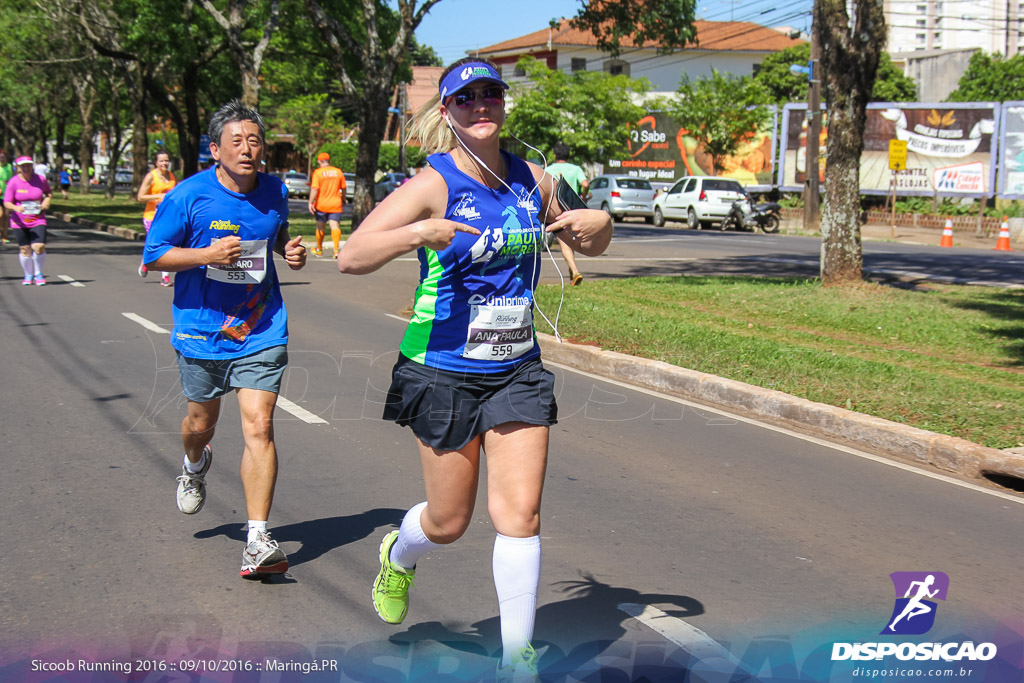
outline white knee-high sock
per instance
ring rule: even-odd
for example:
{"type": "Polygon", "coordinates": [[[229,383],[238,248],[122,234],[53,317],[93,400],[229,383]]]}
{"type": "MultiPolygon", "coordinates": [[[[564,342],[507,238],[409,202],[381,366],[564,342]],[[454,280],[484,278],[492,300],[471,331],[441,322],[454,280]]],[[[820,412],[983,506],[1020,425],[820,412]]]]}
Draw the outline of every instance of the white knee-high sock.
{"type": "Polygon", "coordinates": [[[419,558],[425,553],[442,546],[429,540],[423,531],[420,522],[422,511],[427,507],[427,502],[425,501],[410,509],[405,516],[401,525],[398,537],[391,549],[390,556],[391,561],[401,567],[407,569],[414,568],[419,558]]]}
{"type": "Polygon", "coordinates": [[[541,561],[541,544],[539,536],[524,538],[509,537],[498,533],[496,537],[492,559],[492,568],[499,605],[500,626],[503,650],[502,666],[511,665],[510,658],[529,642],[533,635],[541,561]]]}
{"type": "Polygon", "coordinates": [[[19,261],[23,269],[25,278],[28,279],[32,279],[34,272],[34,263],[32,257],[23,255],[19,253],[19,261]]]}
{"type": "Polygon", "coordinates": [[[45,260],[45,253],[37,253],[33,252],[32,258],[34,263],[36,275],[43,275],[43,267],[45,260]]]}

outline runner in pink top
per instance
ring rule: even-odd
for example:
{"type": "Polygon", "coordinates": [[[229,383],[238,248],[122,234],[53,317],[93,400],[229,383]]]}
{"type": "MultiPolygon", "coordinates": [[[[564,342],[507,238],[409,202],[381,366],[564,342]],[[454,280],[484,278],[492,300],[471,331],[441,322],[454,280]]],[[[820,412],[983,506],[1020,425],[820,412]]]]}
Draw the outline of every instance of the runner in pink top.
{"type": "Polygon", "coordinates": [[[4,205],[10,215],[10,228],[19,245],[19,257],[24,273],[23,285],[45,285],[43,266],[45,259],[46,229],[46,212],[50,205],[52,190],[45,178],[34,173],[33,160],[28,156],[22,156],[16,159],[17,174],[8,181],[3,197],[4,205]]]}

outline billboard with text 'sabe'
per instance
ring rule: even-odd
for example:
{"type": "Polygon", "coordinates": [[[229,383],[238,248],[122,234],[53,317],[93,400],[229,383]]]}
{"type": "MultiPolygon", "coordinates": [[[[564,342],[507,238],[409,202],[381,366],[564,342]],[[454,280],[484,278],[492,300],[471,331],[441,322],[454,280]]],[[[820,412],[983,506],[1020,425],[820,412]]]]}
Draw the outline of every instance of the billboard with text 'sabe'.
{"type": "MultiPolygon", "coordinates": [[[[651,112],[629,127],[629,139],[625,148],[611,155],[604,163],[604,172],[646,178],[652,182],[669,184],[682,177],[690,175],[699,176],[712,175],[711,159],[699,142],[664,112],[651,112]]],[[[758,192],[771,190],[773,184],[777,111],[773,105],[773,117],[763,130],[750,131],[735,154],[723,159],[716,175],[736,179],[749,190],[758,192]]]]}

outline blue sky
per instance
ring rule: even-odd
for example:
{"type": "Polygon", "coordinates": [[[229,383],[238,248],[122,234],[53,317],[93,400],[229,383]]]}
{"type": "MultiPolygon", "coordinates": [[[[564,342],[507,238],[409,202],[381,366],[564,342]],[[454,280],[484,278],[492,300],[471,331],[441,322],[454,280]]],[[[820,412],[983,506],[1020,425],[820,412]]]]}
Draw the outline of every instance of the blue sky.
{"type": "MultiPolygon", "coordinates": [[[[431,46],[446,64],[465,56],[466,51],[484,47],[546,28],[551,18],[574,16],[580,6],[579,0],[443,0],[432,8],[416,31],[417,40],[422,44],[431,46]]],[[[807,31],[810,27],[811,0],[712,0],[702,2],[698,0],[698,17],[713,21],[749,21],[769,26],[785,25],[807,31]]]]}

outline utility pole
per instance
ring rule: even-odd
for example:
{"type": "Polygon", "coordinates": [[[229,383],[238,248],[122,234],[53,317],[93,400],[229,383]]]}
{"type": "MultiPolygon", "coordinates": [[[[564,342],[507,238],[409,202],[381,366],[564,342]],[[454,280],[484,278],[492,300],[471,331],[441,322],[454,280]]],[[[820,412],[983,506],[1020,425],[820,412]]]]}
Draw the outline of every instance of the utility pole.
{"type": "Polygon", "coordinates": [[[401,83],[399,124],[400,148],[399,163],[400,167],[398,170],[403,174],[407,172],[406,151],[406,123],[408,107],[407,96],[407,83],[401,83]]]}
{"type": "Polygon", "coordinates": [[[809,124],[806,146],[806,176],[803,200],[804,204],[804,228],[817,232],[820,227],[820,219],[819,142],[822,125],[821,112],[819,64],[820,54],[815,21],[812,17],[810,71],[808,108],[809,124]]]}

